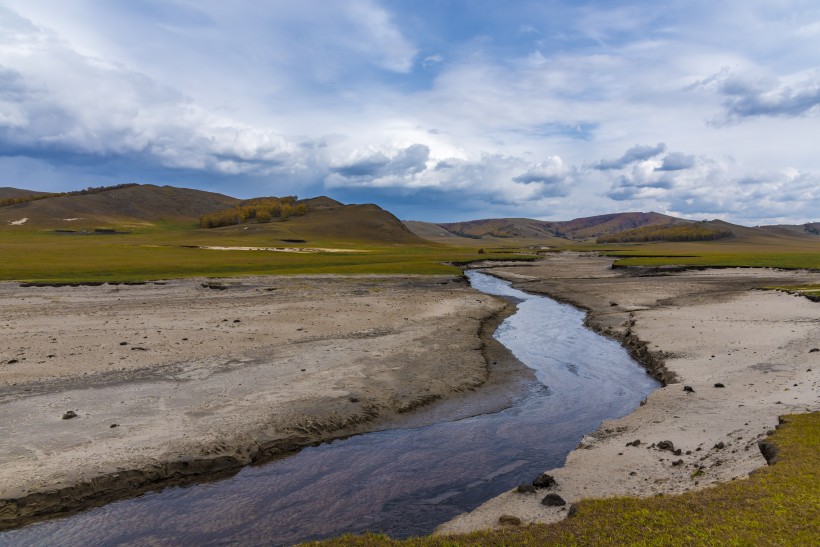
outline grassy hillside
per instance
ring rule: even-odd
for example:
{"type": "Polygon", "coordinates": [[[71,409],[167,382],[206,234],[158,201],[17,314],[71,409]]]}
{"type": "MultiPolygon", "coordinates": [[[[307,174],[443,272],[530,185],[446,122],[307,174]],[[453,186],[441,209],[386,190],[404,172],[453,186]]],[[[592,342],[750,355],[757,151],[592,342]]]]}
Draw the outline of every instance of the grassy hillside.
{"type": "Polygon", "coordinates": [[[102,228],[121,230],[131,230],[149,227],[159,222],[194,223],[203,214],[235,205],[240,200],[215,193],[165,186],[161,187],[150,185],[128,185],[128,186],[99,192],[57,196],[0,208],[0,231],[21,231],[30,229],[49,230],[91,230],[102,228]]]}
{"type": "Polygon", "coordinates": [[[458,237],[486,239],[500,239],[553,240],[557,239],[584,240],[598,237],[644,226],[669,226],[689,223],[689,221],[656,213],[627,212],[580,218],[568,221],[544,221],[522,218],[487,219],[454,223],[437,224],[458,237]]]}
{"type": "Polygon", "coordinates": [[[728,230],[718,230],[708,228],[696,223],[668,226],[645,226],[608,235],[597,237],[597,243],[617,243],[663,241],[673,242],[692,241],[712,241],[732,236],[732,232],[728,230]]]}
{"type": "Polygon", "coordinates": [[[42,192],[11,187],[0,187],[0,200],[29,196],[46,195],[46,192],[42,192]]]}
{"type": "Polygon", "coordinates": [[[767,231],[734,225],[719,221],[711,221],[698,224],[713,231],[732,231],[732,236],[714,241],[692,242],[657,242],[641,244],[600,245],[587,248],[616,257],[623,257],[615,262],[615,267],[640,266],[652,267],[670,265],[705,267],[759,267],[820,269],[820,238],[806,234],[767,231]]]}

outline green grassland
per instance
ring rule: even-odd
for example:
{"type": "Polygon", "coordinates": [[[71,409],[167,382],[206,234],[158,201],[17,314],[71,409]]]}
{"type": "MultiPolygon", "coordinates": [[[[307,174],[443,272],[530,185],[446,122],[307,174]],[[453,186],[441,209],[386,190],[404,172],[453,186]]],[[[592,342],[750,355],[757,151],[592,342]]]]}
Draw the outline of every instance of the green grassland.
{"type": "MultiPolygon", "coordinates": [[[[213,229],[201,229],[189,223],[158,222],[126,227],[113,224],[105,228],[129,232],[120,234],[61,234],[46,230],[0,230],[0,280],[10,280],[51,283],[68,282],[140,281],[199,276],[221,277],[249,275],[314,274],[457,274],[460,270],[451,264],[481,259],[528,259],[546,251],[530,246],[517,248],[509,242],[469,241],[471,245],[434,243],[419,240],[415,243],[374,242],[366,233],[314,236],[322,230],[309,219],[213,229]],[[272,247],[300,247],[345,249],[357,252],[305,254],[255,251],[218,251],[195,248],[201,246],[272,247]],[[477,246],[478,242],[486,252],[479,255],[477,246]],[[304,239],[305,243],[287,243],[304,239]]],[[[567,241],[564,246],[551,245],[548,252],[569,249],[597,252],[616,258],[615,267],[679,265],[697,267],[759,267],[820,269],[820,243],[810,240],[761,240],[726,240],[703,242],[659,242],[616,245],[584,244],[567,241]]]]}
{"type": "Polygon", "coordinates": [[[785,424],[768,440],[778,447],[778,463],[755,471],[748,480],[738,480],[720,486],[676,496],[661,496],[647,499],[621,498],[581,501],[574,516],[554,525],[537,525],[456,536],[414,538],[406,541],[394,541],[380,535],[348,536],[320,543],[324,545],[369,546],[386,545],[428,546],[503,545],[541,546],[546,545],[578,546],[623,545],[791,545],[800,546],[817,545],[820,535],[820,413],[785,416],[785,424]]]}
{"type": "Polygon", "coordinates": [[[0,231],[0,279],[44,283],[71,283],[113,281],[143,281],[200,276],[217,277],[252,275],[313,274],[460,274],[460,269],[448,263],[490,258],[527,258],[518,254],[489,252],[479,255],[476,249],[430,244],[394,244],[352,239],[312,239],[306,244],[283,243],[281,239],[296,236],[271,230],[204,229],[164,224],[125,234],[56,234],[52,232],[0,231]],[[259,251],[226,251],[201,249],[197,246],[278,247],[312,247],[355,250],[343,253],[294,253],[259,251]]]}
{"type": "Polygon", "coordinates": [[[739,241],[730,239],[704,242],[691,242],[628,244],[616,246],[606,245],[586,246],[579,249],[596,251],[616,258],[615,267],[641,266],[650,267],[676,265],[698,267],[762,267],[792,269],[820,269],[820,240],[786,239],[781,240],[761,238],[759,240],[739,241]]]}

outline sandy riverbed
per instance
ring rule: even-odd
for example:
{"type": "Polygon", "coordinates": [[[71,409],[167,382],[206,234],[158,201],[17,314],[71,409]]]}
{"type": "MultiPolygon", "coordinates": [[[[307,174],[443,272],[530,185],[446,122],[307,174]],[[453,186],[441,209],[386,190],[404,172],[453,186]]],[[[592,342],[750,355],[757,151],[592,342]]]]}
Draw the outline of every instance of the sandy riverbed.
{"type": "Polygon", "coordinates": [[[14,283],[0,283],[3,336],[0,340],[0,528],[20,524],[45,515],[136,494],[143,490],[191,478],[201,480],[329,438],[395,425],[411,410],[439,400],[444,413],[460,407],[477,413],[506,407],[527,372],[489,336],[511,305],[471,289],[464,279],[448,277],[316,277],[288,278],[266,277],[231,280],[179,280],[160,284],[75,287],[22,287],[14,283]],[[452,403],[478,387],[482,388],[467,406],[452,403]],[[69,410],[77,416],[63,419],[69,410]]]}
{"type": "Polygon", "coordinates": [[[516,287],[530,292],[543,293],[588,310],[588,324],[599,331],[623,340],[643,354],[671,382],[648,397],[646,404],[622,419],[606,422],[570,453],[563,468],[547,470],[557,481],[557,487],[534,494],[506,493],[438,528],[440,533],[458,533],[499,526],[500,515],[518,516],[523,523],[552,522],[565,518],[570,503],[583,499],[616,496],[650,496],[662,493],[678,493],[744,477],[767,463],[756,444],[778,425],[778,415],[820,410],[820,322],[820,303],[783,293],[753,289],[762,286],[820,282],[820,273],[763,269],[731,269],[692,271],[649,277],[637,277],[634,272],[610,269],[611,259],[563,253],[533,265],[494,268],[491,273],[513,281],[516,287]],[[539,502],[550,491],[558,493],[569,505],[558,508],[546,507],[539,502]],[[670,440],[679,454],[657,448],[657,443],[670,440]],[[627,446],[637,439],[639,446],[627,446]]]}

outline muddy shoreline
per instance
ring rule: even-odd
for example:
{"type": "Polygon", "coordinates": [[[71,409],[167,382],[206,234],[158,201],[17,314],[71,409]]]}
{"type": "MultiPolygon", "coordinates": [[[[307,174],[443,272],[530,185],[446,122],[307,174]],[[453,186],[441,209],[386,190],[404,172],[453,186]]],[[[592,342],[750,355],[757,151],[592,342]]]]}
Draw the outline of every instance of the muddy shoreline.
{"type": "MultiPolygon", "coordinates": [[[[259,279],[230,281],[232,291],[203,291],[199,281],[167,283],[161,290],[193,293],[200,323],[220,326],[231,292],[241,295],[238,305],[275,293],[275,302],[256,304],[262,311],[271,307],[278,316],[269,336],[289,322],[288,307],[303,324],[305,299],[321,299],[324,317],[335,317],[333,331],[322,325],[294,328],[276,349],[255,344],[234,344],[236,351],[204,364],[200,361],[168,363],[167,359],[179,356],[175,346],[152,363],[138,362],[120,369],[66,372],[55,368],[51,377],[25,378],[25,371],[9,371],[14,339],[0,352],[0,380],[6,372],[6,385],[0,385],[0,407],[12,416],[4,428],[21,439],[27,434],[16,418],[44,404],[55,409],[75,404],[80,418],[110,411],[111,403],[102,398],[96,407],[63,401],[90,392],[127,389],[133,397],[176,383],[190,390],[216,376],[224,383],[259,380],[258,371],[288,374],[311,367],[305,364],[357,347],[366,353],[342,358],[343,371],[337,372],[329,362],[314,378],[297,379],[287,389],[267,386],[263,395],[275,405],[240,404],[257,392],[235,392],[224,414],[207,410],[213,391],[204,391],[200,399],[188,401],[168,415],[150,416],[135,424],[113,423],[115,416],[94,425],[117,433],[164,426],[160,420],[193,419],[171,437],[138,435],[122,449],[106,432],[77,433],[61,445],[49,446],[48,432],[81,423],[77,418],[63,421],[56,415],[24,442],[41,443],[40,452],[63,452],[70,459],[37,455],[32,462],[7,442],[3,456],[3,493],[0,502],[0,529],[10,529],[171,486],[217,480],[233,475],[246,465],[257,465],[316,444],[369,431],[420,425],[442,419],[492,412],[508,407],[532,380],[532,373],[491,337],[494,330],[516,307],[473,290],[461,278],[323,278],[318,293],[310,280],[259,279]],[[223,423],[218,434],[189,439],[198,431],[190,425],[198,420],[209,430],[215,417],[223,423]],[[236,413],[255,412],[254,418],[233,423],[236,413]],[[348,347],[327,347],[341,339],[350,340],[348,347]],[[264,353],[284,355],[265,363],[264,353]],[[359,317],[350,317],[366,305],[369,309],[359,317]],[[358,322],[378,327],[362,330],[358,322]],[[442,358],[442,351],[460,357],[442,358]]],[[[20,296],[18,287],[4,284],[0,299],[61,300],[65,290],[78,291],[64,313],[73,313],[88,303],[99,310],[110,308],[112,301],[98,292],[112,288],[29,288],[20,296]]],[[[150,302],[150,286],[117,289],[121,291],[139,291],[136,298],[155,313],[154,323],[179,320],[173,314],[163,319],[165,292],[150,302]]],[[[19,310],[18,342],[35,333],[40,323],[30,323],[33,307],[19,310]]],[[[42,349],[57,354],[78,342],[82,326],[72,343],[59,341],[42,349]]],[[[90,333],[111,323],[110,312],[87,329],[90,333]]],[[[223,349],[231,340],[227,336],[214,342],[209,350],[223,349]]],[[[129,329],[104,333],[111,340],[123,339],[129,329]]],[[[163,392],[151,399],[169,405],[163,392]]],[[[30,357],[38,349],[21,343],[30,357]]],[[[171,338],[194,331],[190,325],[171,338]]]]}
{"type": "Polygon", "coordinates": [[[642,272],[612,268],[610,258],[566,252],[531,265],[506,265],[493,268],[489,273],[510,281],[519,289],[548,296],[586,311],[586,324],[600,334],[618,340],[665,386],[651,394],[642,406],[624,418],[604,422],[598,430],[587,435],[560,468],[544,469],[558,481],[548,492],[560,495],[568,504],[554,509],[540,503],[542,496],[508,492],[439,527],[437,533],[449,534],[501,527],[500,515],[514,516],[525,524],[555,522],[566,517],[569,505],[586,498],[675,494],[743,478],[767,463],[759,447],[784,413],[820,411],[820,353],[815,349],[820,335],[817,302],[779,292],[755,290],[765,286],[794,285],[820,282],[820,272],[761,269],[704,269],[665,271],[649,276],[642,272]]]}

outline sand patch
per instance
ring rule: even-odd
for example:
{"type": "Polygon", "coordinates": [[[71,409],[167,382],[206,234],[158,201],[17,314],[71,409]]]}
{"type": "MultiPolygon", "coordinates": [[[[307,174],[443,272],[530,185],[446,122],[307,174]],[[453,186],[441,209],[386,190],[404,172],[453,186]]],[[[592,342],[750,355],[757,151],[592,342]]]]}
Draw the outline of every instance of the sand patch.
{"type": "Polygon", "coordinates": [[[227,251],[263,251],[293,253],[364,253],[369,251],[354,249],[322,248],[294,247],[252,247],[230,246],[199,246],[200,249],[227,251]]]}

